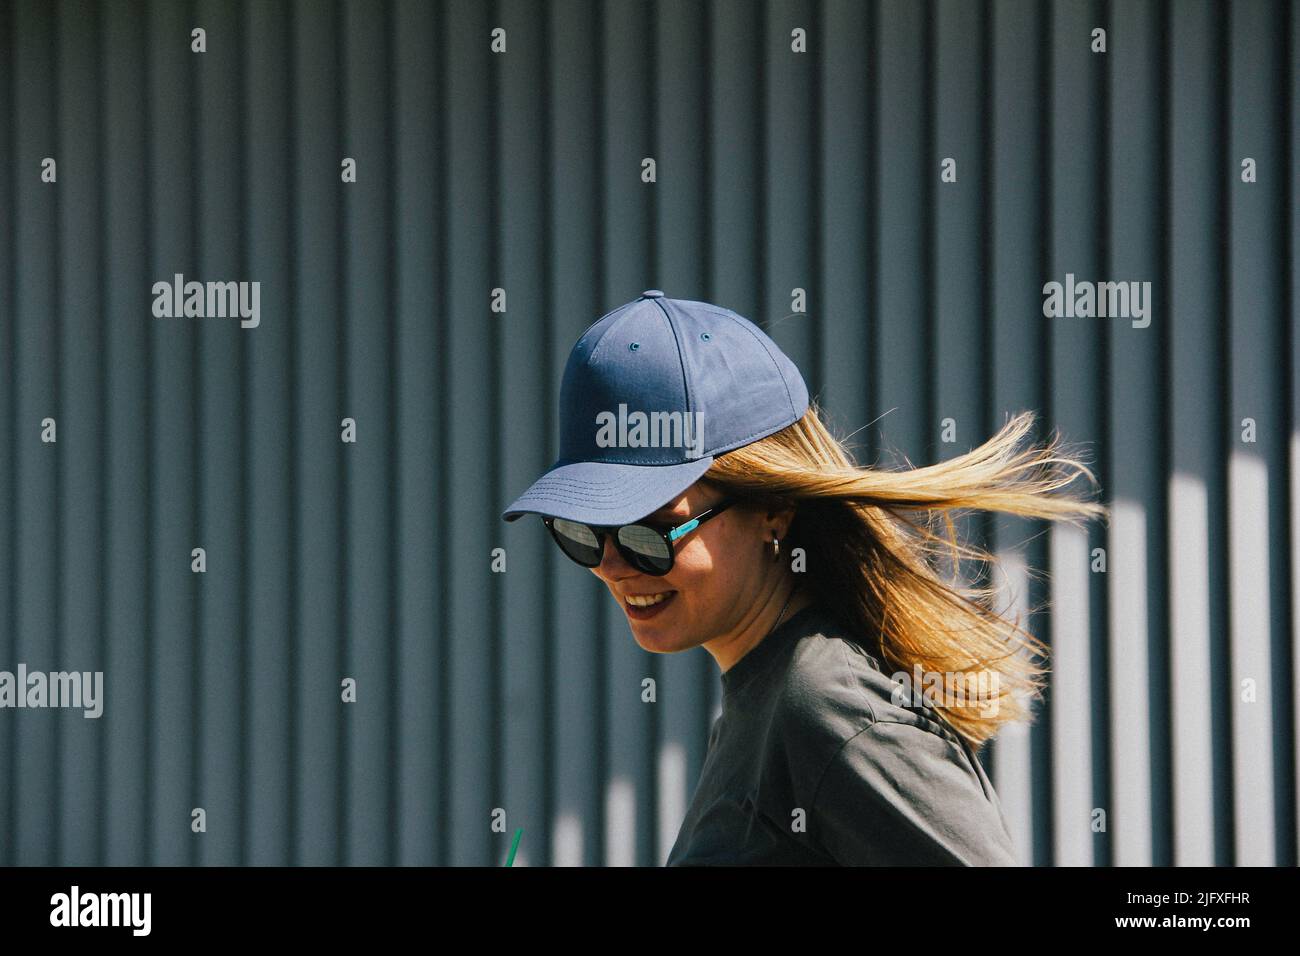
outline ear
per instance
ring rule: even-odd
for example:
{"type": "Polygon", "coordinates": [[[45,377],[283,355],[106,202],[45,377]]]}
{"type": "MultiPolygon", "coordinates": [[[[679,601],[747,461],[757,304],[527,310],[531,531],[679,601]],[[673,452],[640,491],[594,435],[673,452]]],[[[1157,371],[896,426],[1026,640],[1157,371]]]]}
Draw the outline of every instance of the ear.
{"type": "Polygon", "coordinates": [[[768,509],[766,519],[769,528],[774,528],[779,538],[784,539],[788,533],[796,513],[796,509],[793,505],[779,509],[768,509]]]}

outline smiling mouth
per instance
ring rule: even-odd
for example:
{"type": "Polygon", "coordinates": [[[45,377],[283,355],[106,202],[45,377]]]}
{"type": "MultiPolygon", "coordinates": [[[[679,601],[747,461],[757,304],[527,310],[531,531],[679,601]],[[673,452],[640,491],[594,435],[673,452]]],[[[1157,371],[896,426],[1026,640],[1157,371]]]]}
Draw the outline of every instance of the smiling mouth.
{"type": "Polygon", "coordinates": [[[624,600],[627,605],[638,608],[648,608],[659,604],[671,597],[676,592],[670,591],[666,591],[650,595],[629,595],[625,596],[624,600]]]}

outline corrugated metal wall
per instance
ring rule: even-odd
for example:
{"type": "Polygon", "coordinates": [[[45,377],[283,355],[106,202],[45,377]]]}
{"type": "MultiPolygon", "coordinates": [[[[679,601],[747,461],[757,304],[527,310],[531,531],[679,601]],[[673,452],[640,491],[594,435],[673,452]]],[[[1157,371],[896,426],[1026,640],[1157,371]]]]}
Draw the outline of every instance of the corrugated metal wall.
{"type": "Polygon", "coordinates": [[[1020,407],[1089,449],[1115,521],[1086,532],[998,520],[985,525],[1027,602],[1054,602],[1033,624],[1055,651],[1051,698],[1036,724],[1001,736],[985,753],[1026,861],[1041,864],[1296,863],[1298,515],[1295,151],[1299,15],[1284,2],[450,2],[21,2],[0,8],[0,669],[104,671],[104,716],[86,720],[79,710],[0,710],[0,864],[500,864],[523,827],[516,864],[659,864],[667,855],[700,767],[719,689],[715,665],[702,650],[663,659],[640,651],[600,583],[559,556],[536,522],[501,523],[498,512],[555,457],[558,380],[570,346],[590,321],[648,288],[721,303],[765,324],[869,462],[897,452],[920,464],[975,446],[1020,407]],[[260,282],[260,320],[154,317],[152,284],[186,280],[260,282]],[[1075,280],[1151,282],[1151,319],[1045,317],[1043,285],[1075,280]],[[658,704],[641,703],[644,676],[658,681],[658,704]],[[191,52],[192,28],[206,30],[206,53],[191,52]]]}

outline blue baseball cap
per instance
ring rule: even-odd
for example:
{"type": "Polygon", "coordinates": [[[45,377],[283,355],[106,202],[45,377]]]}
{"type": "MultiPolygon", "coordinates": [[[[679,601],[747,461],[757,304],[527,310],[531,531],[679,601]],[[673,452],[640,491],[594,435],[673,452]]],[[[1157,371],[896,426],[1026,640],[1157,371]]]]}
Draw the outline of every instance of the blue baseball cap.
{"type": "Polygon", "coordinates": [[[797,367],[760,328],[735,312],[706,302],[667,298],[661,290],[650,290],[603,316],[585,331],[571,351],[564,370],[559,403],[560,451],[558,460],[501,514],[507,522],[530,512],[598,525],[618,525],[638,521],[679,496],[706,472],[716,456],[769,435],[798,421],[809,407],[809,393],[797,367]]]}

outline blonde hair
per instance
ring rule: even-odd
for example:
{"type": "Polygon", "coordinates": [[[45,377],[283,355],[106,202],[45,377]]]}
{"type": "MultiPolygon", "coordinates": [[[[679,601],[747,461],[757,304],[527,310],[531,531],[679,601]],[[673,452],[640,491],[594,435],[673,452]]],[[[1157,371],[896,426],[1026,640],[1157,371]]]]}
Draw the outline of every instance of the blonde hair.
{"type": "Polygon", "coordinates": [[[901,471],[857,466],[846,444],[829,433],[814,402],[800,420],[774,434],[718,456],[703,479],[759,507],[797,509],[782,550],[803,549],[807,575],[804,581],[814,597],[834,614],[858,643],[891,671],[939,673],[996,690],[980,707],[950,703],[947,696],[933,707],[977,750],[1006,723],[1030,718],[1026,698],[1041,696],[1048,648],[1031,633],[995,609],[999,587],[945,579],[941,560],[949,558],[958,571],[962,556],[991,571],[1000,563],[993,553],[958,543],[952,514],[963,508],[1077,523],[1088,517],[1110,517],[1104,505],[1057,492],[1083,473],[1096,486],[1094,475],[1081,461],[1065,454],[1058,434],[1044,445],[1018,448],[1035,423],[1034,412],[1015,414],[988,442],[964,454],[930,465],[901,471]]]}

